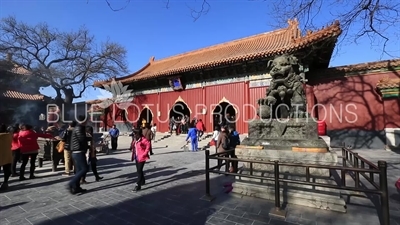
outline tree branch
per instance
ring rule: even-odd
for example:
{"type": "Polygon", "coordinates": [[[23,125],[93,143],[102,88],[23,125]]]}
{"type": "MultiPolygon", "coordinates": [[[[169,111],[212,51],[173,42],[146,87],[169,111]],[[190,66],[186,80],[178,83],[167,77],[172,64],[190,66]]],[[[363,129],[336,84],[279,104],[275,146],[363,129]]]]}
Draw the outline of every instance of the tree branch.
{"type": "Polygon", "coordinates": [[[19,22],[13,17],[9,17],[1,20],[0,27],[0,56],[12,53],[14,63],[32,72],[33,76],[41,79],[51,85],[57,91],[57,98],[61,98],[61,91],[65,94],[65,103],[72,103],[73,98],[80,97],[92,81],[116,76],[122,73],[127,73],[126,50],[125,48],[116,43],[108,41],[97,45],[94,38],[84,26],[74,32],[61,32],[56,29],[51,29],[48,25],[43,23],[34,26],[19,22]],[[77,89],[77,96],[73,91],[77,89]]]}

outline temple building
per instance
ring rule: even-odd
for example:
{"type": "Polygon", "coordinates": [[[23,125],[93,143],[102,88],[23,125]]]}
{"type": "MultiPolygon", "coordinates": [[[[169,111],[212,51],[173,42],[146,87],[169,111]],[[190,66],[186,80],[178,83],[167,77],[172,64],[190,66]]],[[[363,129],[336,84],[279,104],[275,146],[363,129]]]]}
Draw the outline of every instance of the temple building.
{"type": "Polygon", "coordinates": [[[326,123],[327,133],[331,138],[331,145],[339,145],[345,141],[357,148],[381,148],[387,145],[396,145],[396,143],[388,143],[385,129],[394,129],[400,127],[398,81],[392,80],[399,77],[400,67],[400,60],[387,61],[331,68],[328,68],[337,40],[341,32],[339,23],[335,23],[318,30],[301,33],[297,20],[288,20],[288,27],[212,46],[157,60],[153,56],[144,67],[130,75],[97,82],[93,85],[101,88],[114,82],[120,82],[131,90],[133,98],[131,106],[117,107],[113,104],[109,108],[97,110],[103,114],[103,126],[107,129],[115,123],[123,131],[127,131],[133,123],[140,123],[144,119],[148,122],[157,124],[158,130],[162,132],[168,131],[171,117],[181,117],[186,115],[192,118],[202,119],[208,132],[212,132],[215,125],[226,115],[234,122],[237,132],[248,133],[247,122],[256,117],[257,100],[264,97],[271,80],[268,69],[268,61],[280,55],[287,54],[296,56],[301,63],[301,69],[308,81],[306,85],[307,107],[311,116],[326,123]]]}
{"type": "Polygon", "coordinates": [[[34,126],[46,126],[46,119],[47,103],[52,99],[39,93],[40,83],[34,81],[30,78],[31,73],[22,67],[17,66],[12,63],[11,56],[6,59],[1,61],[0,76],[1,76],[2,86],[0,92],[0,122],[9,125],[16,123],[28,123],[34,126]]]}

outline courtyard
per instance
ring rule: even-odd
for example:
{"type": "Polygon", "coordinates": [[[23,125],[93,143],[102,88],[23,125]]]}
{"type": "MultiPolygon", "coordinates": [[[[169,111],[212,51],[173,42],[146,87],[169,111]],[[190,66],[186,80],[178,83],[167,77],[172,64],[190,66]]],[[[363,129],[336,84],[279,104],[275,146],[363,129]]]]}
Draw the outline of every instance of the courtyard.
{"type": "MultiPolygon", "coordinates": [[[[236,195],[225,193],[224,184],[232,179],[222,175],[211,175],[211,194],[217,198],[211,202],[199,199],[205,194],[204,157],[204,151],[194,152],[184,152],[181,148],[184,143],[184,136],[174,136],[161,140],[154,144],[154,154],[145,166],[146,184],[141,191],[136,193],[132,192],[136,174],[134,164],[130,162],[129,137],[121,136],[119,143],[119,150],[110,155],[99,155],[99,171],[105,180],[96,183],[90,172],[85,187],[89,192],[76,196],[70,195],[65,188],[66,183],[70,178],[61,176],[62,170],[52,174],[49,162],[42,168],[37,169],[37,179],[20,182],[12,178],[9,191],[0,193],[0,225],[22,225],[29,224],[40,225],[63,224],[91,224],[95,225],[106,224],[117,225],[130,224],[163,225],[172,224],[176,225],[181,224],[233,225],[238,224],[255,225],[270,224],[274,225],[283,224],[307,224],[319,225],[336,224],[340,225],[373,224],[379,224],[379,220],[377,210],[370,200],[362,197],[352,196],[347,199],[347,213],[340,213],[291,205],[286,206],[287,214],[285,220],[269,216],[269,211],[275,207],[273,202],[254,198],[242,197],[236,195]]],[[[399,225],[400,217],[400,197],[393,186],[400,173],[400,161],[397,153],[377,150],[360,150],[365,157],[375,162],[379,159],[388,161],[388,181],[390,195],[391,225],[399,225]]],[[[200,141],[200,147],[206,145],[207,140],[200,141]]]]}

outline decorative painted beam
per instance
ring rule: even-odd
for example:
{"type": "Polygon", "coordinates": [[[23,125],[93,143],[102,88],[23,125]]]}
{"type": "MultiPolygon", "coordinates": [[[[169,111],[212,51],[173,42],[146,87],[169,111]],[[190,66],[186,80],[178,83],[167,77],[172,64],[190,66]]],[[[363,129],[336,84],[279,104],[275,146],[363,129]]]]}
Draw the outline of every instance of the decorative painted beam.
{"type": "Polygon", "coordinates": [[[381,94],[383,99],[388,98],[399,98],[400,96],[400,80],[399,78],[393,79],[387,78],[389,77],[385,77],[378,81],[376,87],[381,94]]]}

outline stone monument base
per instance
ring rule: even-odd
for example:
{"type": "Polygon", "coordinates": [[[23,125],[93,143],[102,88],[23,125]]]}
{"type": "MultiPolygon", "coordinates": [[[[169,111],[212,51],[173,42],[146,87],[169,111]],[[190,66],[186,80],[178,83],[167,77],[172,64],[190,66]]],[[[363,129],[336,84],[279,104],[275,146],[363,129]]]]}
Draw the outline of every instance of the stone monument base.
{"type": "Polygon", "coordinates": [[[275,119],[267,120],[262,120],[260,119],[249,122],[249,131],[248,138],[243,139],[241,144],[247,146],[261,146],[265,149],[276,150],[302,151],[321,152],[328,152],[329,148],[325,141],[318,136],[317,128],[317,124],[312,118],[300,118],[298,119],[292,119],[285,121],[275,119]]]}
{"type": "MultiPolygon", "coordinates": [[[[303,185],[281,182],[280,189],[281,204],[286,203],[340,212],[346,212],[346,203],[340,196],[340,191],[326,188],[303,185]]],[[[305,152],[297,152],[277,150],[270,150],[248,149],[240,148],[236,150],[236,154],[239,159],[246,159],[266,161],[271,161],[278,160],[282,162],[328,165],[336,165],[337,161],[337,155],[332,152],[323,153],[305,152]]],[[[240,177],[236,176],[232,192],[243,195],[261,198],[270,200],[274,200],[275,196],[274,183],[275,182],[252,178],[240,177]]],[[[306,181],[306,168],[284,166],[280,166],[280,177],[293,180],[306,181]]],[[[310,181],[315,183],[330,184],[336,185],[336,182],[331,178],[329,169],[322,169],[310,168],[310,181]]],[[[258,176],[273,177],[274,170],[273,165],[253,164],[253,175],[258,176]]],[[[250,175],[250,164],[245,162],[240,167],[238,173],[250,175]]]]}

